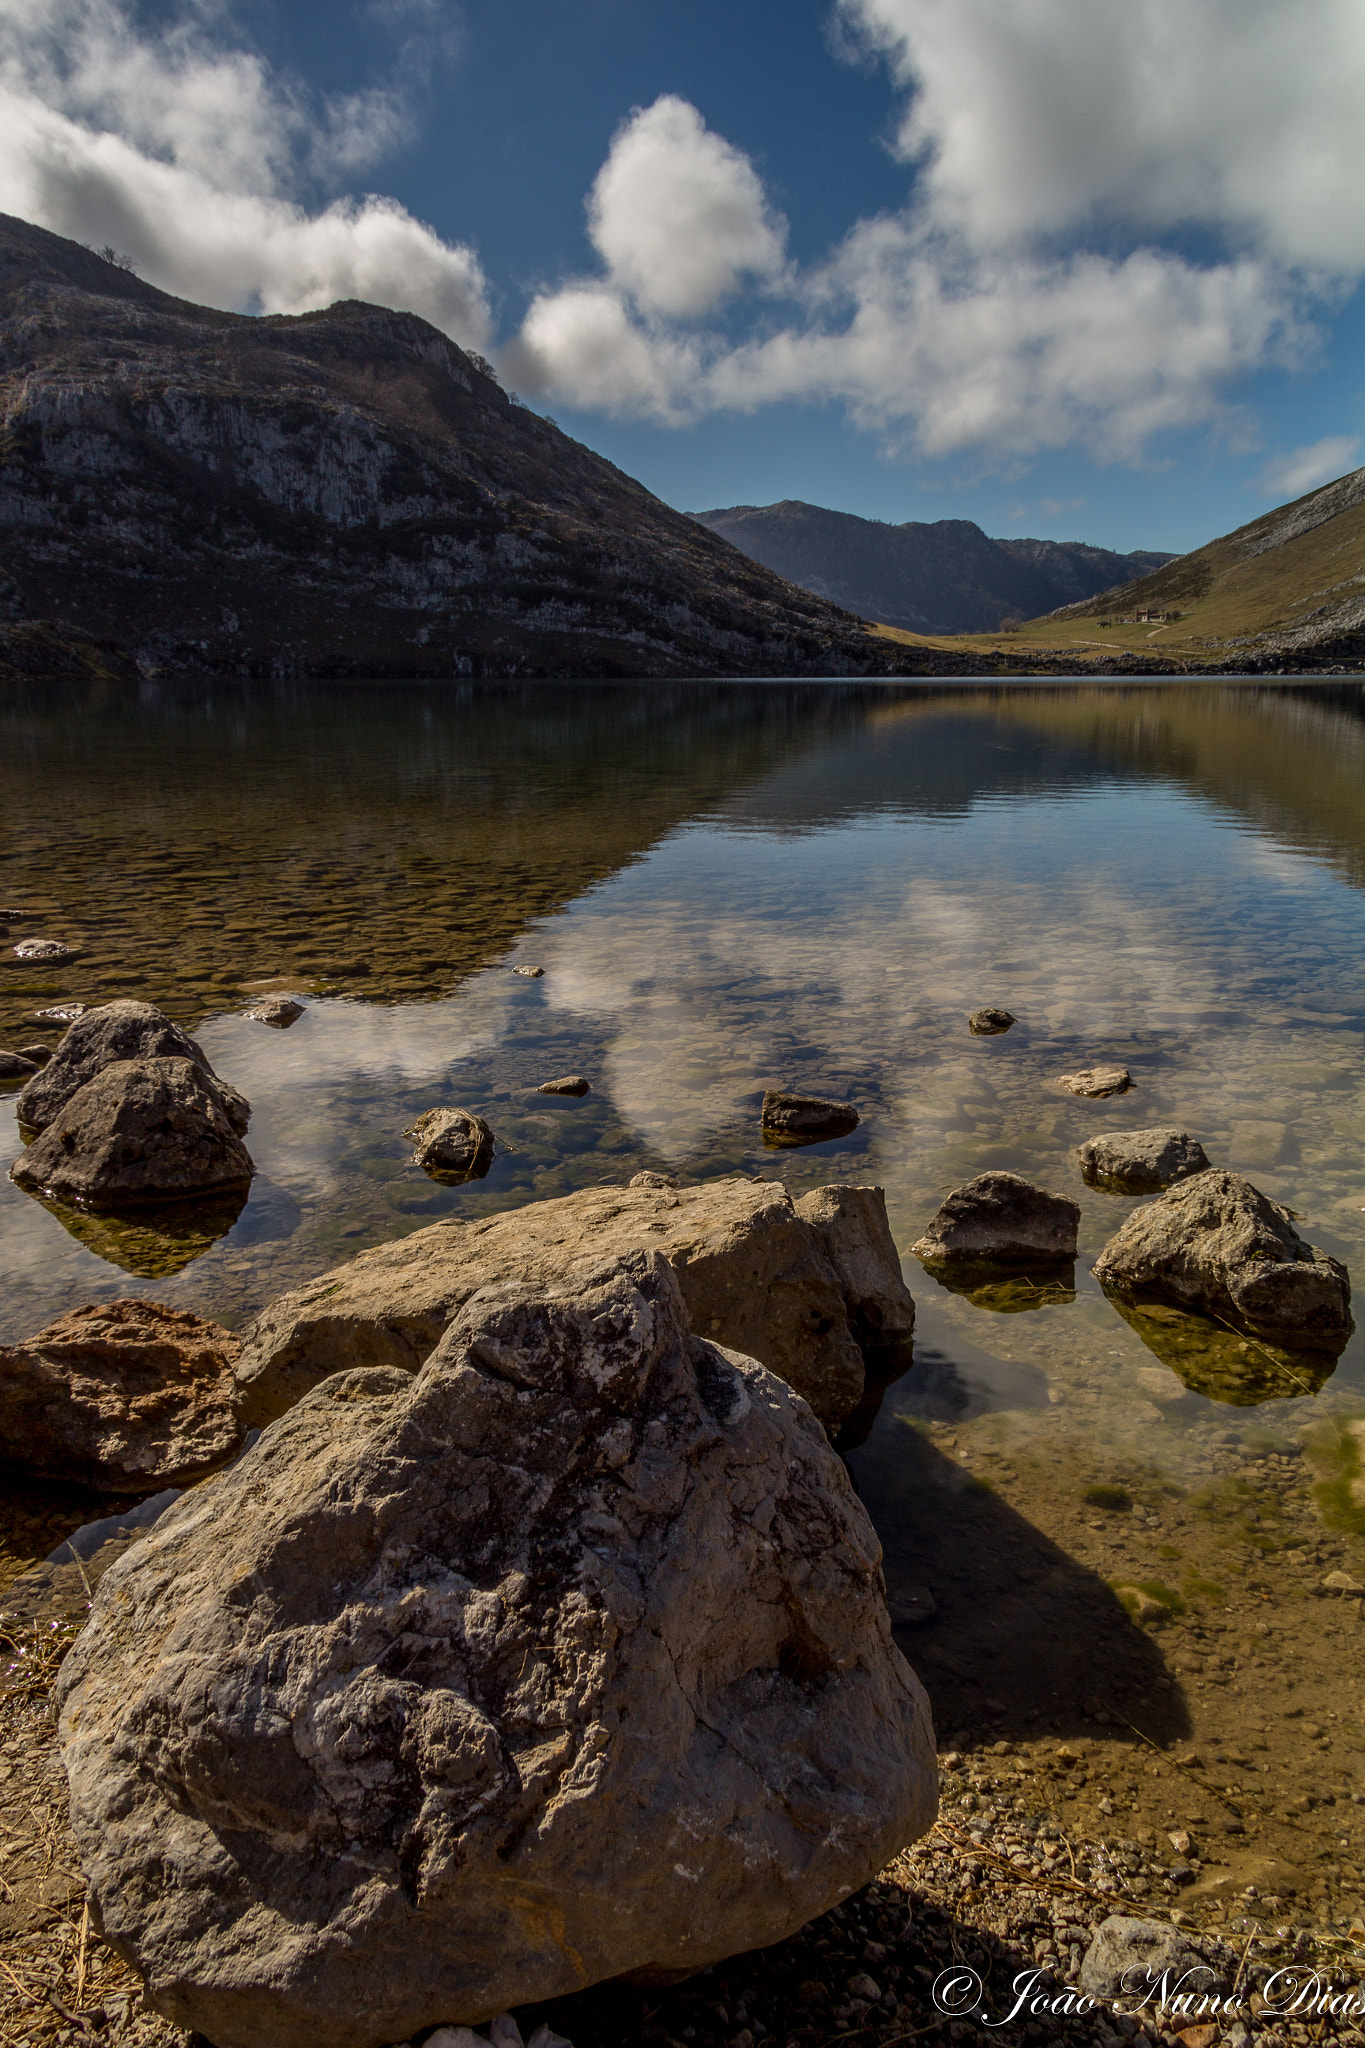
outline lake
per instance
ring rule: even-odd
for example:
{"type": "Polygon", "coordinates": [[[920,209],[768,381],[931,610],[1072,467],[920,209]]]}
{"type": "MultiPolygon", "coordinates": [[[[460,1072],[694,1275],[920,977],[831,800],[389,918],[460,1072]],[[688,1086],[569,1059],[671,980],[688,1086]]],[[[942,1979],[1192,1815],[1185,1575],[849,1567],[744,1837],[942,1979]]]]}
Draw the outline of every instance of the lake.
{"type": "MultiPolygon", "coordinates": [[[[1365,693],[1359,684],[204,686],[9,691],[0,701],[0,903],[30,913],[1,940],[0,1045],[42,1037],[32,1012],[127,994],[154,1001],[195,1029],[217,1070],[250,1098],[257,1179],[241,1213],[115,1223],[43,1206],[0,1179],[0,1340],[13,1340],[81,1302],[140,1292],[241,1327],[271,1297],[362,1249],[445,1216],[476,1216],[655,1167],[687,1179],[760,1172],[800,1190],[833,1179],[881,1184],[898,1248],[914,1242],[948,1190],[988,1168],[1009,1168],[1082,1204],[1076,1287],[954,1295],[905,1259],[919,1313],[914,1364],[843,1446],[886,1548],[890,1586],[929,1586],[939,1618],[906,1643],[948,1739],[1006,1741],[1038,1763],[1061,1731],[1111,1746],[1102,1788],[1071,1785],[1150,1833],[1187,1814],[1192,1797],[1127,1758],[1192,1738],[1215,1760],[1208,1829],[1224,1831],[1231,1779],[1263,1804],[1203,1858],[1206,1885],[1358,1904],[1359,1603],[1322,1593],[1333,1567],[1365,1579],[1365,1501],[1349,1422],[1365,1414],[1365,1335],[1325,1375],[1117,1313],[1088,1270],[1134,1201],[1085,1186],[1075,1147],[1100,1130],[1176,1124],[1299,1216],[1302,1234],[1365,1276],[1365,693]],[[414,1167],[403,1127],[441,1103],[474,1108],[495,1128],[499,1153],[485,1180],[442,1187],[414,1167]],[[855,1101],[863,1119],[852,1137],[795,1151],[764,1150],[757,1107],[772,1085],[855,1101]],[[1131,1069],[1130,1094],[1085,1102],[1058,1088],[1058,1075],[1112,1060],[1131,1069]],[[277,1032],[241,1014],[255,994],[301,996],[303,1020],[277,1032]],[[36,974],[9,950],[33,934],[67,941],[78,957],[36,974]],[[992,1003],[1018,1018],[1006,1036],[972,1038],[965,1017],[992,1003]],[[536,1083],[569,1072],[592,1080],[581,1100],[537,1096],[536,1083]]],[[[12,1485],[0,1532],[1,1583],[94,1512],[88,1498],[12,1485]]],[[[0,1165],[20,1150],[12,1090],[0,1098],[0,1165]]]]}

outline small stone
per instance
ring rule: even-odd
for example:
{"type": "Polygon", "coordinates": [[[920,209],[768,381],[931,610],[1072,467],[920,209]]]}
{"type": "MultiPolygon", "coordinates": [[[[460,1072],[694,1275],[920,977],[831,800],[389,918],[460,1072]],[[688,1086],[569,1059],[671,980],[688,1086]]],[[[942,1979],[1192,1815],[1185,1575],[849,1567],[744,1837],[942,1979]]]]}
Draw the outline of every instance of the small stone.
{"type": "Polygon", "coordinates": [[[808,2006],[820,2006],[829,2002],[829,1994],[825,1985],[817,1980],[810,1979],[802,1982],[797,1989],[796,1997],[798,2003],[808,2006]]]}
{"type": "Polygon", "coordinates": [[[75,950],[62,942],[49,939],[34,939],[18,943],[12,949],[16,957],[27,962],[41,962],[49,964],[59,964],[75,957],[75,950]]]}
{"type": "Polygon", "coordinates": [[[0,1081],[13,1081],[26,1080],[39,1071],[37,1064],[20,1054],[0,1049],[0,1081]]]}
{"type": "Polygon", "coordinates": [[[262,1022],[275,1028],[286,1029],[304,1015],[304,1006],[293,999],[282,997],[265,997],[257,1001],[244,1013],[250,1020],[262,1022]]]}
{"type": "Polygon", "coordinates": [[[543,967],[537,966],[521,965],[512,969],[513,974],[527,979],[542,978],[545,971],[543,967]]]}
{"type": "Polygon", "coordinates": [[[882,1995],[880,1986],[867,1973],[858,1973],[848,1979],[847,1988],[849,1996],[862,2000],[869,2004],[876,2003],[882,1995]]]}
{"type": "Polygon", "coordinates": [[[1334,1570],[1323,1579],[1322,1584],[1325,1589],[1345,1593],[1358,1594],[1365,1593],[1365,1587],[1343,1570],[1334,1570]]]}
{"type": "Polygon", "coordinates": [[[18,1049],[20,1056],[40,1068],[46,1065],[53,1056],[52,1049],[44,1043],[38,1042],[22,1046],[18,1049]]]}
{"type": "Polygon", "coordinates": [[[782,1145],[796,1145],[819,1142],[851,1133],[860,1123],[859,1113],[853,1105],[769,1089],[762,1098],[761,1127],[766,1140],[782,1145]]]}
{"type": "Polygon", "coordinates": [[[926,1625],[937,1615],[936,1603],[929,1589],[923,1586],[910,1586],[888,1594],[888,1608],[893,1628],[914,1628],[926,1625]]]}
{"type": "Polygon", "coordinates": [[[1185,1977],[1181,1990],[1227,1994],[1230,1980],[1214,1960],[1212,1948],[1177,1932],[1166,1922],[1123,1915],[1110,1915],[1100,1924],[1082,1962],[1077,1982],[1079,1990],[1106,2001],[1122,2000],[1131,2009],[1142,2003],[1144,1993],[1158,1991],[1163,1971],[1169,1970],[1173,1978],[1185,1977]]]}
{"type": "Polygon", "coordinates": [[[43,1025],[58,1024],[68,1025],[86,1014],[89,1006],[80,1002],[70,1002],[25,1013],[24,1021],[31,1024],[43,1025]]]}
{"type": "Polygon", "coordinates": [[[591,1083],[583,1076],[565,1076],[539,1084],[536,1092],[559,1096],[580,1097],[590,1092],[591,1083]]]}
{"type": "Polygon", "coordinates": [[[1077,1097],[1097,1099],[1125,1092],[1134,1085],[1129,1070],[1119,1067],[1100,1067],[1059,1077],[1058,1084],[1077,1097]]]}
{"type": "Polygon", "coordinates": [[[422,1113],[403,1134],[415,1144],[414,1161],[430,1174],[465,1180],[485,1177],[492,1162],[495,1142],[492,1130],[484,1120],[472,1111],[460,1108],[435,1108],[422,1113]]]}
{"type": "Polygon", "coordinates": [[[994,1007],[985,1007],[971,1014],[968,1019],[969,1030],[974,1035],[997,1035],[1007,1031],[1017,1019],[1006,1009],[994,1007]]]}
{"type": "Polygon", "coordinates": [[[1176,1830],[1169,1833],[1168,1838],[1176,1852],[1182,1856],[1188,1855],[1192,1848],[1192,1838],[1186,1830],[1176,1830]]]}

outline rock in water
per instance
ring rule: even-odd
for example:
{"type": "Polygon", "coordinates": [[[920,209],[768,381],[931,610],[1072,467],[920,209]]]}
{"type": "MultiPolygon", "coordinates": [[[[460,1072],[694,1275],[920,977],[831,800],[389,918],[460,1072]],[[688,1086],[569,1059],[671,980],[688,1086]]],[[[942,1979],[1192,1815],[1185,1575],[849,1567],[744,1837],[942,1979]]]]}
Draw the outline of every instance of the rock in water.
{"type": "Polygon", "coordinates": [[[1112,1066],[1085,1070],[1059,1077],[1058,1084],[1072,1094],[1084,1098],[1100,1099],[1125,1092],[1133,1085],[1131,1074],[1126,1068],[1112,1066]]]}
{"type": "Polygon", "coordinates": [[[20,1054],[0,1049],[0,1082],[26,1081],[34,1076],[39,1070],[37,1063],[20,1054]]]}
{"type": "Polygon", "coordinates": [[[522,1281],[471,1298],[416,1378],[380,1369],[332,1376],[227,1472],[179,1502],[103,1578],[87,1629],[63,1666],[61,1732],[73,1821],[98,1925],[173,2020],[228,2048],[379,2048],[439,2021],[471,2023],[629,1971],[667,1977],[779,1940],[866,1882],[934,1819],[937,1773],[928,1701],[891,1639],[874,1529],[806,1406],[757,1363],[690,1337],[676,1280],[663,1257],[644,1251],[570,1271],[550,1293],[522,1281]]]}
{"type": "Polygon", "coordinates": [[[1130,1299],[1152,1299],[1207,1315],[1248,1335],[1290,1349],[1340,1350],[1353,1331],[1348,1273],[1342,1263],[1311,1246],[1298,1234],[1288,1211],[1265,1196],[1241,1175],[1212,1167],[1135,1210],[1104,1248],[1093,1270],[1103,1285],[1130,1299]]]}
{"type": "Polygon", "coordinates": [[[0,1347],[0,1443],[5,1464],[41,1478],[84,1484],[105,1491],[144,1494],[159,1487],[188,1485],[225,1464],[240,1446],[242,1431],[232,1411],[233,1370],[240,1348],[237,1338],[217,1325],[149,1301],[125,1300],[75,1309],[21,1344],[0,1347]]]}
{"type": "Polygon", "coordinates": [[[974,1035],[997,1035],[1008,1031],[1017,1019],[1006,1009],[995,1007],[985,1007],[971,1014],[968,1019],[969,1030],[974,1035]]]}
{"type": "Polygon", "coordinates": [[[1008,1172],[985,1172],[949,1195],[921,1238],[910,1249],[928,1266],[1014,1266],[1075,1260],[1080,1210],[1074,1201],[1052,1194],[1008,1172]]]}
{"type": "Polygon", "coordinates": [[[403,1134],[415,1144],[414,1161],[432,1176],[462,1181],[486,1176],[494,1154],[494,1134],[485,1121],[473,1112],[459,1108],[435,1108],[421,1114],[403,1134]]]}
{"type": "Polygon", "coordinates": [[[761,1111],[761,1127],[765,1140],[781,1145],[795,1145],[818,1142],[846,1135],[859,1125],[859,1112],[853,1105],[770,1090],[764,1094],[761,1111]]]}
{"type": "Polygon", "coordinates": [[[79,1011],[49,1064],[24,1089],[18,1104],[19,1120],[32,1131],[43,1132],[74,1093],[111,1064],[136,1060],[178,1059],[192,1062],[214,1085],[232,1127],[239,1136],[246,1134],[251,1107],[242,1095],[218,1078],[199,1044],[153,1005],[127,999],[79,1011]]]}
{"type": "Polygon", "coordinates": [[[415,1372],[465,1300],[480,1287],[521,1277],[547,1286],[576,1259],[646,1245],[662,1250],[674,1266],[697,1333],[757,1357],[803,1395],[829,1430],[837,1429],[862,1396],[866,1368],[856,1332],[874,1332],[878,1348],[910,1337],[915,1306],[901,1276],[880,1189],[821,1189],[794,1205],[784,1187],[737,1179],[675,1190],[666,1186],[599,1187],[471,1223],[441,1223],[369,1252],[268,1307],[247,1332],[239,1374],[241,1414],[250,1425],[268,1423],[334,1370],[380,1364],[415,1372]]]}
{"type": "Polygon", "coordinates": [[[1171,1129],[1147,1129],[1111,1133],[1090,1139],[1077,1148],[1083,1177],[1090,1185],[1109,1186],[1126,1193],[1156,1192],[1206,1169],[1210,1163],[1201,1144],[1187,1132],[1171,1129]]]}
{"type": "Polygon", "coordinates": [[[36,1067],[45,1067],[52,1058],[52,1049],[44,1043],[34,1042],[19,1048],[19,1056],[29,1061],[36,1067]]]}
{"type": "Polygon", "coordinates": [[[539,1084],[537,1092],[561,1096],[580,1097],[590,1092],[591,1083],[584,1077],[578,1076],[565,1076],[539,1084]]]}
{"type": "Polygon", "coordinates": [[[35,939],[16,944],[12,949],[16,957],[22,961],[30,963],[61,964],[75,957],[75,950],[60,941],[48,939],[35,939]]]}
{"type": "Polygon", "coordinates": [[[10,1179],[30,1193],[111,1208],[247,1187],[256,1169],[231,1121],[215,1081],[189,1060],[174,1058],[122,1060],[104,1068],[69,1096],[37,1139],[11,1166],[10,1179]]]}
{"type": "Polygon", "coordinates": [[[250,1020],[263,1022],[277,1029],[287,1029],[305,1014],[305,1006],[292,999],[283,997],[264,997],[256,1001],[245,1013],[250,1020]]]}

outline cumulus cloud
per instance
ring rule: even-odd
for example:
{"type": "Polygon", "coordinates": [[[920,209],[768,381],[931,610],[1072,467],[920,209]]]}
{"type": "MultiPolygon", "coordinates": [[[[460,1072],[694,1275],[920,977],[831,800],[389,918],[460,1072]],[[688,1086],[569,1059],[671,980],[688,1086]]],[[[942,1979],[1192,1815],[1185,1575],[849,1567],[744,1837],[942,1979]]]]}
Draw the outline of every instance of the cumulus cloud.
{"type": "Polygon", "coordinates": [[[1293,499],[1309,492],[1350,470],[1361,447],[1360,436],[1336,436],[1325,438],[1277,457],[1267,464],[1259,479],[1259,489],[1266,496],[1293,499]]]}
{"type": "Polygon", "coordinates": [[[188,14],[156,33],[140,31],[118,0],[0,0],[0,208],[62,234],[120,250],[146,279],[182,296],[229,308],[292,313],[350,296],[417,310],[467,346],[484,347],[490,326],[484,277],[471,249],[445,242],[393,200],[372,196],[305,205],[302,193],[371,166],[397,139],[405,116],[402,92],[392,87],[315,102],[271,73],[256,53],[214,45],[199,14],[188,14]]]}

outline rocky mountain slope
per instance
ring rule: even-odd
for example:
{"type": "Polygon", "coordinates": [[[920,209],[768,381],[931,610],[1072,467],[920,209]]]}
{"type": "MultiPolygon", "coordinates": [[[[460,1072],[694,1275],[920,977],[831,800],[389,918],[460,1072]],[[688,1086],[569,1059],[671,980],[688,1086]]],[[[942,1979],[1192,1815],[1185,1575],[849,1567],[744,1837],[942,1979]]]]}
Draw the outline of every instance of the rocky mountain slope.
{"type": "Polygon", "coordinates": [[[1123,584],[1175,559],[1163,553],[1121,554],[1082,544],[1028,539],[994,540],[966,519],[887,524],[793,500],[765,507],[740,506],[700,513],[698,519],[756,560],[793,582],[874,621],[918,633],[991,632],[1010,614],[1024,619],[1123,584]]]}
{"type": "Polygon", "coordinates": [[[890,645],[837,606],[781,581],[508,396],[485,366],[418,317],[351,301],[299,317],[256,318],[200,308],[160,292],[73,242],[0,215],[0,672],[32,674],[46,661],[68,674],[200,672],[263,676],[868,674],[966,669],[968,660],[890,645]]]}

